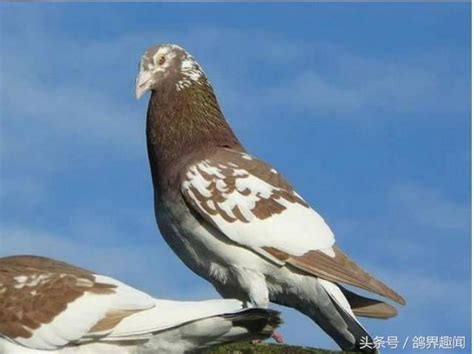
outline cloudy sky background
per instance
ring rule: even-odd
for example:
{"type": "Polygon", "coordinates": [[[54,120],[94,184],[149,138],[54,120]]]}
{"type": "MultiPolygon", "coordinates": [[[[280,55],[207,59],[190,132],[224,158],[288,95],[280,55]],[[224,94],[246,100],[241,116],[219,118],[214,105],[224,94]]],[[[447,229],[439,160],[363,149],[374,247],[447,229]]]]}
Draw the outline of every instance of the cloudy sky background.
{"type": "MultiPolygon", "coordinates": [[[[197,58],[213,82],[224,113],[249,151],[274,165],[325,218],[336,234],[339,245],[357,261],[405,296],[408,302],[397,318],[389,321],[365,320],[364,324],[374,336],[457,335],[470,335],[470,29],[470,4],[244,4],[0,4],[0,91],[0,163],[0,256],[30,253],[58,258],[120,279],[162,298],[203,299],[218,296],[210,285],[187,270],[162,241],[155,224],[152,207],[152,190],[146,153],[144,129],[147,98],[134,101],[134,79],[141,54],[151,45],[170,41],[184,46],[197,58]]],[[[282,332],[289,343],[331,348],[338,347],[307,318],[291,310],[283,309],[285,320],[282,332]]]]}

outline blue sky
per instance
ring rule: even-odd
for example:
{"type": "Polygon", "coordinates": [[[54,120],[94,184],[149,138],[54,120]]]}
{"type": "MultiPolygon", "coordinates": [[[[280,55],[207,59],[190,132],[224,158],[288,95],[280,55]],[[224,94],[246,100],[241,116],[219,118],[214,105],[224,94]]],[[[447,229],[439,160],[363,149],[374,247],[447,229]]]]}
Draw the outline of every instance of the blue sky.
{"type": "MultiPolygon", "coordinates": [[[[470,335],[470,189],[470,4],[145,4],[0,4],[0,66],[1,113],[0,148],[0,255],[32,253],[58,258],[105,273],[164,298],[195,299],[218,297],[210,285],[187,270],[162,241],[155,225],[144,133],[147,99],[134,100],[134,77],[143,51],[156,43],[173,42],[186,47],[198,60],[213,83],[225,115],[249,151],[274,165],[329,222],[343,250],[406,297],[408,303],[397,318],[389,321],[367,320],[363,322],[373,336],[470,335]]],[[[283,309],[285,320],[282,332],[289,343],[331,348],[338,347],[308,319],[293,310],[283,309]]]]}

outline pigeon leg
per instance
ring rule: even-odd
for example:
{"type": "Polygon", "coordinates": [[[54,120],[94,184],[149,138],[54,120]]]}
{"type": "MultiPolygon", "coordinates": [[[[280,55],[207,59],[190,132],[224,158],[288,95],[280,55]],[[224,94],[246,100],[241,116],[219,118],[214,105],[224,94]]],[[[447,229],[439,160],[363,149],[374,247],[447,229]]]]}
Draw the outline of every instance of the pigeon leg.
{"type": "MultiPolygon", "coordinates": [[[[271,337],[276,343],[280,344],[284,344],[285,342],[283,335],[276,331],[275,330],[271,336],[271,337]]],[[[259,339],[255,339],[257,340],[252,340],[251,343],[255,345],[261,344],[263,340],[259,339]]]]}
{"type": "Polygon", "coordinates": [[[240,267],[236,269],[236,276],[239,284],[242,290],[247,293],[247,297],[253,307],[258,307],[267,308],[269,301],[269,295],[266,281],[264,275],[256,271],[246,268],[240,267]]]}
{"type": "Polygon", "coordinates": [[[275,330],[271,336],[271,337],[274,341],[280,344],[284,344],[285,342],[285,341],[282,334],[276,331],[275,330]]]}

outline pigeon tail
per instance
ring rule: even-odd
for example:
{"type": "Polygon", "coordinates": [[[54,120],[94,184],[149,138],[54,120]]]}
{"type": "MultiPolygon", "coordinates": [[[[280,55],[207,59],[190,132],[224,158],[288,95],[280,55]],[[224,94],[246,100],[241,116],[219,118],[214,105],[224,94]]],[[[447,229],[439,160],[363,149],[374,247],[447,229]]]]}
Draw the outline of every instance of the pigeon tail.
{"type": "Polygon", "coordinates": [[[331,298],[335,307],[344,320],[350,333],[353,335],[355,340],[353,344],[346,348],[341,346],[345,350],[347,350],[365,353],[379,353],[375,346],[374,342],[371,336],[359,322],[357,319],[350,314],[341,306],[336,301],[331,298]]]}
{"type": "Polygon", "coordinates": [[[367,353],[378,353],[374,348],[373,340],[369,334],[359,322],[351,309],[350,304],[337,284],[310,276],[303,276],[303,278],[298,280],[298,287],[287,287],[281,292],[274,292],[270,294],[271,301],[287,307],[291,307],[303,313],[310,318],[330,336],[340,347],[343,351],[351,351],[367,353]]]}
{"type": "Polygon", "coordinates": [[[272,335],[275,330],[281,325],[282,321],[279,312],[270,309],[254,308],[250,308],[236,313],[224,315],[224,317],[232,321],[232,329],[222,338],[227,341],[235,341],[243,338],[247,339],[249,338],[253,340],[255,339],[260,340],[265,339],[272,335]]]}
{"type": "Polygon", "coordinates": [[[376,299],[369,298],[355,293],[345,288],[338,284],[339,287],[347,299],[349,303],[353,313],[357,316],[370,318],[381,319],[387,319],[396,316],[398,312],[396,308],[380,300],[376,299]]]}
{"type": "MultiPolygon", "coordinates": [[[[234,342],[244,341],[263,340],[268,338],[273,334],[275,329],[282,323],[279,312],[272,310],[260,308],[249,308],[233,312],[224,314],[205,319],[189,325],[192,330],[192,337],[187,336],[189,341],[194,342],[193,348],[202,349],[234,342]],[[200,329],[199,336],[196,336],[196,323],[200,329]]],[[[185,332],[190,332],[186,328],[185,332]]]]}
{"type": "Polygon", "coordinates": [[[273,310],[258,308],[250,308],[238,312],[222,315],[221,317],[231,322],[231,326],[227,332],[219,337],[212,345],[218,345],[226,343],[253,340],[263,340],[269,338],[280,324],[282,323],[279,312],[273,310]]]}
{"type": "Polygon", "coordinates": [[[329,297],[334,307],[343,320],[346,326],[346,330],[352,335],[354,339],[348,347],[345,343],[338,343],[342,349],[367,353],[378,353],[375,347],[373,340],[370,335],[356,318],[353,311],[352,311],[350,303],[341,289],[337,284],[322,279],[318,280],[329,297]]]}

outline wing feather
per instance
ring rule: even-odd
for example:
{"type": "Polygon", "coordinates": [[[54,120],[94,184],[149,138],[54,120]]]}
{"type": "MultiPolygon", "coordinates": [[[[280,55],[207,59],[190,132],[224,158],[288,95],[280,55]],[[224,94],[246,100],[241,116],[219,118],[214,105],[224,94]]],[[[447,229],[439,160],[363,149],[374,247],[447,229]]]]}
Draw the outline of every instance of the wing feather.
{"type": "Polygon", "coordinates": [[[182,177],[181,192],[187,203],[207,221],[216,227],[231,240],[241,245],[255,250],[264,246],[276,248],[291,254],[302,255],[311,250],[330,248],[334,242],[334,235],[321,216],[312,209],[275,170],[268,165],[246,154],[228,149],[220,149],[213,155],[190,165],[182,177]]]}
{"type": "MultiPolygon", "coordinates": [[[[299,269],[324,279],[338,283],[344,283],[350,285],[381,295],[401,304],[405,304],[405,300],[401,296],[377,279],[364,270],[342,252],[337,246],[333,246],[334,258],[320,251],[311,251],[302,256],[286,255],[286,262],[291,265],[299,269]]],[[[268,248],[264,249],[275,256],[282,258],[281,251],[268,248]]]]}
{"type": "Polygon", "coordinates": [[[348,301],[353,312],[357,316],[372,318],[383,319],[387,319],[396,316],[397,312],[396,308],[382,301],[365,297],[350,291],[339,285],[339,287],[348,301]]]}
{"type": "Polygon", "coordinates": [[[124,318],[132,314],[155,306],[154,299],[148,295],[116,280],[105,276],[97,275],[85,270],[61,262],[41,257],[28,256],[0,257],[0,335],[8,338],[16,343],[33,349],[52,350],[86,338],[92,339],[105,334],[124,318]]]}
{"type": "Polygon", "coordinates": [[[308,273],[333,282],[349,284],[389,298],[401,304],[405,303],[404,299],[394,291],[365,271],[334,246],[334,235],[321,216],[315,212],[273,168],[265,163],[246,154],[228,149],[220,149],[204,159],[198,159],[190,165],[182,177],[182,194],[189,206],[223,234],[238,244],[251,249],[267,259],[279,265],[287,264],[308,273]]]}

